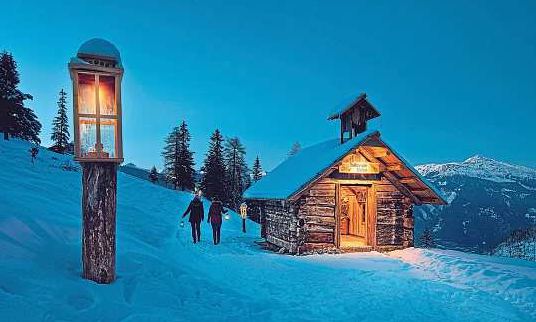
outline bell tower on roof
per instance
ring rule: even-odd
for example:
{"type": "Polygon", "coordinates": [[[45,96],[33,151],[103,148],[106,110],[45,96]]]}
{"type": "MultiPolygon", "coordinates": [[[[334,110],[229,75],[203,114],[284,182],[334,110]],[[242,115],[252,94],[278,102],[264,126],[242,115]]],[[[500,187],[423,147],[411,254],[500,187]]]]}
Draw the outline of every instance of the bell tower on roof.
{"type": "Polygon", "coordinates": [[[340,140],[341,144],[355,137],[367,129],[367,121],[380,116],[381,115],[375,107],[368,101],[365,93],[361,93],[350,105],[344,105],[333,112],[328,118],[328,120],[340,119],[340,140]]]}

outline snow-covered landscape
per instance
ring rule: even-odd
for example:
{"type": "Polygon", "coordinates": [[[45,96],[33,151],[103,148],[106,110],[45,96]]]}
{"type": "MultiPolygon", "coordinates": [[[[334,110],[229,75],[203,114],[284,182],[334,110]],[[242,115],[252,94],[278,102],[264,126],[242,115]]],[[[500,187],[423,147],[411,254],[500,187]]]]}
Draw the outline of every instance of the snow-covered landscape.
{"type": "Polygon", "coordinates": [[[215,246],[210,242],[209,225],[203,224],[202,243],[192,245],[189,227],[179,228],[180,216],[192,197],[190,193],[178,192],[123,173],[118,173],[117,246],[117,279],[112,285],[99,285],[81,278],[81,245],[80,172],[70,156],[59,155],[41,148],[33,166],[28,151],[33,145],[27,142],[14,139],[0,142],[0,321],[214,321],[434,321],[536,321],[536,263],[525,261],[442,250],[407,249],[383,254],[374,252],[336,255],[292,256],[280,255],[263,250],[254,243],[259,240],[259,229],[255,223],[248,221],[247,234],[241,233],[241,218],[235,213],[222,225],[222,244],[215,246]]]}

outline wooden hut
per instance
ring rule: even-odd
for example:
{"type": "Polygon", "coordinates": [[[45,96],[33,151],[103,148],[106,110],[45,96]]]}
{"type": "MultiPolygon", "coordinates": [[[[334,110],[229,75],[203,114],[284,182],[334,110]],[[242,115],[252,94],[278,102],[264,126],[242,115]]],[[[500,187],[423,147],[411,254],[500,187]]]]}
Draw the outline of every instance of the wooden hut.
{"type": "Polygon", "coordinates": [[[432,204],[443,205],[447,203],[440,192],[435,188],[381,138],[379,131],[367,129],[367,121],[381,115],[363,93],[351,104],[333,112],[328,120],[340,119],[340,137],[305,148],[283,162],[245,192],[249,217],[260,222],[262,226],[261,235],[269,243],[285,249],[290,253],[302,254],[320,250],[339,249],[346,251],[366,251],[371,250],[386,251],[414,246],[414,232],[413,205],[432,204]]]}

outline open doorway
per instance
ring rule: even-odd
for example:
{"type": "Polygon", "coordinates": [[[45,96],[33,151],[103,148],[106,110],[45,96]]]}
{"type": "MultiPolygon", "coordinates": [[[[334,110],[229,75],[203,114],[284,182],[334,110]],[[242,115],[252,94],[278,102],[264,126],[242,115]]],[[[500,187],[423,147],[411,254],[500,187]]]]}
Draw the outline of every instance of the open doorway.
{"type": "Polygon", "coordinates": [[[341,186],[340,197],[340,213],[339,224],[340,248],[347,248],[358,247],[367,245],[367,186],[349,186],[341,186]]]}

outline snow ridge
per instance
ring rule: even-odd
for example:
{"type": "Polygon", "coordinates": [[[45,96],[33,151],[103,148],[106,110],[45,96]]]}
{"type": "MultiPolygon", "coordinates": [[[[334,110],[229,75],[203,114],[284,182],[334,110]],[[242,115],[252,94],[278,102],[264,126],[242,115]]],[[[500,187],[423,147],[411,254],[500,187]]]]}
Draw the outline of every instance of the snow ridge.
{"type": "Polygon", "coordinates": [[[525,182],[529,180],[536,180],[536,170],[527,167],[499,161],[479,155],[475,155],[462,162],[454,162],[442,164],[428,164],[416,166],[416,169],[423,175],[427,177],[447,177],[456,175],[473,177],[496,182],[525,182]]]}

